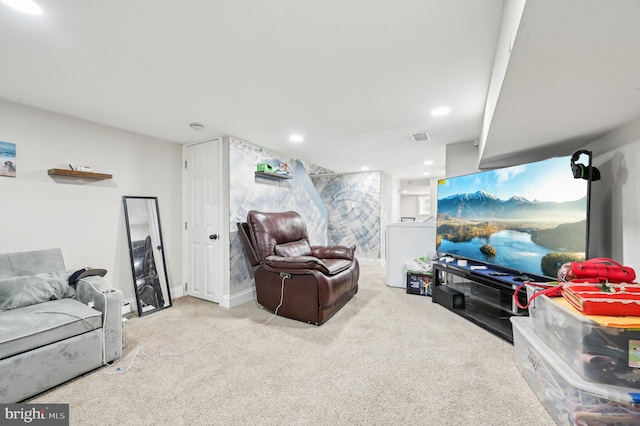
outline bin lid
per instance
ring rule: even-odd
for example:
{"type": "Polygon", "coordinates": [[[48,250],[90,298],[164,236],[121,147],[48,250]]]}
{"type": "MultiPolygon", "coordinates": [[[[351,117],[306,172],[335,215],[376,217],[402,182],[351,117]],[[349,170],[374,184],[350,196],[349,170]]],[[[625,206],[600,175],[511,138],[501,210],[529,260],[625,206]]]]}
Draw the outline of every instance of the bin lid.
{"type": "Polygon", "coordinates": [[[579,315],[591,320],[603,326],[628,329],[640,329],[640,317],[634,316],[621,316],[589,315],[585,315],[568,302],[564,297],[560,297],[556,298],[552,298],[553,302],[557,303],[573,312],[577,315],[579,315]]]}

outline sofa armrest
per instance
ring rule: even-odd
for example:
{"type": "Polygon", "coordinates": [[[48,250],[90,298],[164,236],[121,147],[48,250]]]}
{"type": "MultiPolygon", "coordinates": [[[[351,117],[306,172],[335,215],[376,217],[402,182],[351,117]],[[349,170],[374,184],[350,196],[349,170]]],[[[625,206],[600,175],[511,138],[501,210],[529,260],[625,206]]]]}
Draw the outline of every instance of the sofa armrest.
{"type": "Polygon", "coordinates": [[[76,286],[76,299],[86,304],[92,304],[94,309],[102,312],[104,340],[104,362],[110,362],[122,357],[122,310],[123,296],[121,291],[112,287],[110,283],[102,277],[98,276],[88,276],[77,281],[76,286]]]}
{"type": "Polygon", "coordinates": [[[282,270],[283,272],[287,272],[297,270],[318,270],[325,273],[329,272],[328,268],[322,260],[312,256],[280,257],[282,256],[269,255],[264,261],[265,265],[273,269],[282,270]]]}
{"type": "Polygon", "coordinates": [[[353,260],[356,247],[355,245],[349,247],[337,245],[335,246],[311,246],[312,255],[321,259],[340,259],[353,260]]]}

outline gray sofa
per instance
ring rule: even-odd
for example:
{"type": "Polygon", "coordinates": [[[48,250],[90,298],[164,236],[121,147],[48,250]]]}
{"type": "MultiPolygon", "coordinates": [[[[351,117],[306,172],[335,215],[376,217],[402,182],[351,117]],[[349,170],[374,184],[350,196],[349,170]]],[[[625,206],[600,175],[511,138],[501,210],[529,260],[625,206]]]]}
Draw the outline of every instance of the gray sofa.
{"type": "Polygon", "coordinates": [[[0,403],[10,403],[19,402],[115,360],[122,355],[122,292],[115,289],[102,276],[86,276],[70,286],[67,280],[74,270],[67,270],[60,248],[42,250],[0,254],[0,403]]]}

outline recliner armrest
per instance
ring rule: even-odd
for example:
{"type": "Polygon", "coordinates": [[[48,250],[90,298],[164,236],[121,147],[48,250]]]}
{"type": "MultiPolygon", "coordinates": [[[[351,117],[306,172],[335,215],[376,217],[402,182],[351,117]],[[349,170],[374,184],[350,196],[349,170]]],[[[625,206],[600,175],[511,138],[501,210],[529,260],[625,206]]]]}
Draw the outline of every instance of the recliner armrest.
{"type": "Polygon", "coordinates": [[[112,287],[108,281],[100,276],[88,276],[77,281],[76,286],[76,299],[85,304],[92,304],[94,309],[102,312],[105,340],[104,354],[105,362],[111,362],[121,357],[122,353],[122,311],[123,295],[121,291],[112,287]]]}
{"type": "Polygon", "coordinates": [[[335,246],[311,246],[312,255],[318,258],[323,259],[342,259],[353,260],[356,247],[355,245],[349,247],[337,245],[335,246]]]}
{"type": "Polygon", "coordinates": [[[318,270],[324,273],[328,273],[329,269],[322,260],[312,256],[283,257],[272,255],[266,258],[263,263],[268,266],[275,269],[280,269],[284,271],[291,270],[318,270]]]}
{"type": "Polygon", "coordinates": [[[266,258],[263,264],[266,268],[275,272],[290,272],[294,274],[298,271],[306,271],[315,270],[327,275],[335,275],[349,268],[358,261],[354,259],[321,259],[311,256],[283,257],[271,255],[266,258]]]}

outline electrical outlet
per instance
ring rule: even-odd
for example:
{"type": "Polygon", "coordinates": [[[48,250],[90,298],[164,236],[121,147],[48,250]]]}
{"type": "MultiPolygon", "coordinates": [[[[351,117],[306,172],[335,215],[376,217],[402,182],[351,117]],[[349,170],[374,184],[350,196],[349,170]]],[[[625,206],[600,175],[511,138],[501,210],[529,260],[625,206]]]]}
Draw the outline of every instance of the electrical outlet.
{"type": "Polygon", "coordinates": [[[122,316],[127,315],[133,312],[135,304],[134,304],[133,300],[127,300],[123,302],[122,309],[122,316]]]}

